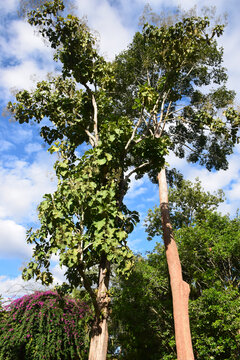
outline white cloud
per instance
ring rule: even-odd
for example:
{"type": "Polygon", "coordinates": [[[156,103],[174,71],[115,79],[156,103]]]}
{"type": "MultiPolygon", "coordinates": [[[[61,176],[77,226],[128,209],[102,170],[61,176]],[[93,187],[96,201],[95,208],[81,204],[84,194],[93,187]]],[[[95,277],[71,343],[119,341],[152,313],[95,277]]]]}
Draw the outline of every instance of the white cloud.
{"type": "Polygon", "coordinates": [[[51,269],[54,279],[54,285],[59,285],[66,281],[66,277],[64,275],[67,269],[65,266],[60,267],[60,266],[61,265],[57,264],[51,269]]]}
{"type": "Polygon", "coordinates": [[[205,168],[187,162],[183,159],[179,159],[172,153],[168,156],[167,160],[169,163],[171,168],[175,167],[183,174],[184,178],[194,182],[197,176],[199,178],[202,184],[203,188],[207,191],[213,192],[219,189],[223,189],[225,193],[227,199],[224,203],[220,205],[219,210],[221,212],[224,214],[229,213],[234,216],[237,210],[240,206],[240,165],[239,161],[240,153],[240,145],[237,145],[235,148],[234,154],[228,157],[229,166],[227,170],[214,171],[210,172],[205,168]]]}
{"type": "Polygon", "coordinates": [[[5,97],[4,102],[9,100],[10,95],[10,91],[13,89],[20,90],[24,89],[29,90],[33,89],[33,85],[37,80],[41,80],[45,78],[47,73],[51,71],[51,68],[40,69],[37,62],[30,60],[26,60],[18,65],[12,66],[5,68],[0,68],[1,87],[2,87],[5,93],[0,96],[5,97]]]}
{"type": "Polygon", "coordinates": [[[31,294],[35,291],[45,291],[50,289],[57,285],[61,285],[64,282],[66,282],[66,277],[65,279],[64,273],[67,269],[65,267],[61,268],[58,264],[52,269],[52,273],[54,277],[53,285],[47,286],[43,285],[38,281],[32,279],[28,281],[24,281],[20,275],[14,278],[11,278],[7,276],[0,276],[0,293],[5,299],[12,298],[17,298],[27,294],[31,294]]]}
{"type": "Polygon", "coordinates": [[[143,242],[143,239],[137,238],[138,239],[132,238],[134,239],[128,240],[128,245],[132,251],[137,252],[143,251],[141,250],[143,249],[139,248],[139,244],[141,246],[143,242]]]}
{"type": "Polygon", "coordinates": [[[147,191],[147,187],[148,179],[147,175],[145,175],[140,179],[136,180],[135,178],[135,174],[132,174],[130,178],[130,187],[127,194],[125,198],[127,200],[133,199],[140,195],[145,193],[147,191]]]}
{"type": "Polygon", "coordinates": [[[76,1],[79,16],[87,16],[88,22],[91,28],[99,32],[100,36],[100,47],[102,52],[111,58],[112,58],[121,51],[125,49],[132,38],[133,30],[125,27],[117,9],[113,6],[106,0],[94,0],[90,1],[86,0],[76,1]]]}
{"type": "Polygon", "coordinates": [[[18,257],[26,259],[26,257],[31,257],[31,251],[32,247],[26,243],[26,229],[22,226],[17,224],[12,220],[0,220],[0,252],[2,257],[18,257]]]}
{"type": "Polygon", "coordinates": [[[33,163],[29,163],[22,160],[14,160],[8,164],[8,168],[1,166],[0,169],[0,214],[1,218],[11,218],[18,222],[21,221],[31,221],[36,220],[36,210],[37,204],[41,201],[43,194],[53,192],[55,188],[55,182],[52,181],[53,175],[52,169],[53,159],[51,159],[49,155],[42,151],[37,154],[33,163]]]}
{"type": "Polygon", "coordinates": [[[16,8],[18,4],[19,0],[12,0],[4,1],[4,0],[0,2],[0,9],[1,13],[9,13],[17,10],[16,9],[16,8]]]}
{"type": "Polygon", "coordinates": [[[28,154],[29,153],[37,152],[42,150],[42,145],[38,143],[29,143],[25,146],[25,150],[28,154]]]}
{"type": "Polygon", "coordinates": [[[55,65],[52,59],[53,50],[44,43],[42,37],[36,33],[36,30],[25,21],[21,20],[14,20],[5,25],[0,26],[0,33],[3,33],[0,37],[0,43],[2,63],[3,64],[0,68],[0,73],[2,93],[1,98],[5,101],[9,100],[10,94],[10,89],[15,89],[19,90],[24,89],[30,90],[32,87],[35,80],[41,80],[46,77],[47,73],[55,71],[55,65]]]}
{"type": "MultiPolygon", "coordinates": [[[[237,201],[235,200],[239,201],[240,199],[240,180],[237,182],[236,182],[233,184],[231,189],[227,191],[228,199],[231,201],[237,201]]],[[[240,204],[239,205],[240,207],[240,204]]]]}
{"type": "Polygon", "coordinates": [[[27,129],[20,126],[15,126],[13,131],[7,134],[9,140],[13,143],[18,144],[25,143],[31,141],[33,134],[32,129],[27,129]]]}
{"type": "Polygon", "coordinates": [[[0,143],[0,152],[6,151],[13,147],[14,145],[10,142],[2,139],[0,143]]]}
{"type": "Polygon", "coordinates": [[[4,37],[0,37],[0,43],[2,50],[5,54],[5,56],[16,58],[19,60],[23,60],[28,58],[29,56],[33,56],[36,51],[41,52],[42,56],[50,55],[51,49],[43,42],[43,38],[36,31],[34,27],[29,24],[25,21],[21,20],[14,20],[9,27],[4,29],[6,35],[8,35],[8,38],[4,37]]]}
{"type": "Polygon", "coordinates": [[[215,172],[210,172],[204,168],[195,168],[191,169],[190,166],[187,171],[188,175],[187,177],[192,181],[198,176],[201,181],[203,186],[210,191],[215,191],[218,189],[228,187],[232,181],[238,182],[240,169],[239,166],[239,155],[236,154],[231,156],[229,160],[229,167],[227,171],[222,170],[215,172]]]}
{"type": "Polygon", "coordinates": [[[20,274],[19,276],[18,276],[14,278],[10,278],[6,276],[0,276],[0,293],[5,299],[6,300],[9,298],[18,298],[24,295],[33,293],[35,291],[44,291],[48,289],[48,287],[44,286],[38,282],[31,280],[27,282],[25,282],[22,278],[20,274]]]}

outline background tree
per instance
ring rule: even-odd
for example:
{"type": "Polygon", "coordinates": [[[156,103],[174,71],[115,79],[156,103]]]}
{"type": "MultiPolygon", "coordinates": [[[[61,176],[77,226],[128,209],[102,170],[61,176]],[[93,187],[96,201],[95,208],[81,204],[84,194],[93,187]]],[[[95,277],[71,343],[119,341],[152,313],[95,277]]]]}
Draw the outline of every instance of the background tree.
{"type": "MultiPolygon", "coordinates": [[[[186,158],[191,161],[206,165],[209,170],[213,167],[217,168],[226,168],[227,164],[225,156],[229,151],[230,142],[235,142],[237,133],[234,127],[238,128],[239,118],[232,108],[225,111],[225,116],[229,118],[228,112],[234,111],[235,123],[232,127],[230,138],[225,121],[217,117],[220,108],[224,108],[233,101],[233,93],[226,90],[225,85],[204,95],[193,86],[209,85],[211,81],[219,84],[225,82],[226,74],[221,65],[222,53],[216,48],[216,43],[213,39],[215,35],[220,36],[223,30],[223,26],[218,25],[209,31],[209,19],[205,18],[190,17],[171,26],[164,26],[145,25],[143,35],[136,36],[128,51],[119,58],[121,73],[121,77],[128,73],[130,68],[133,77],[126,78],[125,88],[121,87],[122,99],[127,108],[135,109],[138,105],[142,112],[136,123],[135,130],[144,128],[157,140],[167,135],[167,139],[171,140],[170,149],[174,151],[177,156],[184,157],[186,147],[191,151],[186,158]],[[139,92],[141,96],[137,102],[133,95],[131,104],[132,82],[135,84],[140,83],[139,92]],[[223,138],[227,139],[227,147],[225,141],[220,145],[223,138]],[[223,151],[219,157],[218,149],[223,151]]],[[[173,299],[173,306],[178,355],[179,359],[193,359],[188,314],[189,285],[182,278],[181,264],[169,221],[166,176],[163,169],[158,174],[164,240],[170,276],[173,299]]],[[[150,162],[146,162],[144,170],[146,171],[150,162]]],[[[150,175],[154,174],[153,170],[150,175]]]]}
{"type": "Polygon", "coordinates": [[[36,277],[46,284],[52,281],[50,262],[52,254],[57,253],[61,263],[67,267],[66,274],[71,287],[84,285],[91,297],[96,316],[93,328],[89,359],[106,359],[108,337],[107,326],[110,299],[108,295],[110,264],[114,264],[119,273],[127,273],[131,267],[133,256],[125,241],[138,219],[138,213],[129,211],[122,201],[128,189],[130,176],[135,173],[140,178],[145,172],[156,182],[156,175],[164,165],[164,158],[170,149],[179,157],[185,156],[185,148],[193,148],[193,152],[187,155],[187,160],[206,165],[208,169],[227,168],[227,155],[231,153],[237,138],[239,114],[231,107],[235,94],[225,88],[227,76],[222,64],[222,50],[218,49],[216,39],[223,31],[222,24],[211,27],[208,18],[189,17],[168,27],[164,25],[160,27],[149,25],[144,26],[142,33],[138,32],[127,50],[121,54],[111,63],[98,54],[96,41],[85,22],[72,15],[60,16],[64,6],[61,0],[48,2],[41,8],[29,13],[29,23],[37,27],[40,33],[55,51],[54,59],[61,62],[62,74],[37,83],[35,91],[21,91],[16,96],[17,102],[8,106],[19,123],[34,121],[41,124],[41,135],[50,146],[50,152],[59,152],[60,157],[55,166],[59,182],[57,190],[53,195],[47,194],[39,207],[40,229],[28,231],[28,241],[35,244],[33,260],[24,272],[25,279],[36,277]],[[208,85],[212,82],[222,86],[204,94],[195,88],[208,85]],[[98,279],[90,274],[89,269],[99,266],[98,279]],[[97,281],[97,294],[92,288],[97,281]],[[218,116],[222,109],[226,118],[218,116]],[[83,144],[88,149],[84,153],[83,144]]]}
{"type": "Polygon", "coordinates": [[[110,326],[110,333],[112,341],[109,346],[113,358],[122,359],[134,359],[138,360],[145,359],[176,359],[175,343],[173,330],[174,326],[172,311],[171,291],[169,285],[169,281],[165,253],[162,247],[162,257],[158,257],[148,253],[147,259],[137,256],[134,267],[128,279],[121,278],[116,279],[113,285],[112,294],[113,299],[110,326]]]}
{"type": "MultiPolygon", "coordinates": [[[[190,181],[183,179],[182,175],[177,172],[174,168],[173,170],[167,172],[168,180],[171,185],[168,195],[169,199],[169,210],[171,223],[174,230],[177,230],[184,226],[187,227],[192,225],[197,220],[203,220],[206,215],[206,211],[215,211],[220,203],[224,201],[224,194],[222,190],[219,190],[212,194],[208,191],[204,191],[198,178],[196,178],[194,184],[190,181]]],[[[161,212],[159,206],[155,206],[153,210],[149,209],[147,217],[145,220],[146,231],[148,234],[148,240],[152,240],[153,237],[162,235],[161,220],[161,212]]]]}
{"type": "MultiPolygon", "coordinates": [[[[189,199],[189,206],[196,204],[191,221],[183,222],[181,226],[175,227],[174,233],[182,263],[183,277],[190,285],[191,289],[189,305],[192,337],[195,359],[205,360],[210,359],[238,359],[240,344],[239,327],[240,323],[239,310],[240,295],[239,290],[240,219],[238,215],[232,219],[228,216],[224,216],[216,212],[217,204],[221,203],[223,196],[222,191],[212,194],[203,191],[199,182],[193,184],[188,181],[182,181],[183,190],[181,193],[181,186],[170,189],[171,198],[170,209],[174,209],[174,204],[178,203],[180,212],[180,199],[184,193],[183,209],[186,209],[189,199]],[[201,207],[200,199],[205,199],[205,208],[204,213],[201,207]],[[214,200],[214,209],[211,208],[214,200]]],[[[128,280],[121,279],[115,286],[113,299],[112,330],[114,348],[121,347],[119,359],[131,358],[142,359],[147,354],[148,359],[176,359],[172,312],[171,307],[171,295],[170,286],[167,274],[167,267],[164,247],[162,243],[158,243],[152,253],[148,254],[147,258],[138,257],[133,271],[128,280]],[[141,281],[142,287],[136,286],[141,281]]],[[[148,228],[152,232],[155,226],[156,235],[159,231],[160,219],[157,225],[151,211],[148,217],[148,228]],[[154,219],[151,229],[149,226],[151,219],[154,219]]],[[[179,224],[178,214],[173,213],[172,224],[179,224]]]]}

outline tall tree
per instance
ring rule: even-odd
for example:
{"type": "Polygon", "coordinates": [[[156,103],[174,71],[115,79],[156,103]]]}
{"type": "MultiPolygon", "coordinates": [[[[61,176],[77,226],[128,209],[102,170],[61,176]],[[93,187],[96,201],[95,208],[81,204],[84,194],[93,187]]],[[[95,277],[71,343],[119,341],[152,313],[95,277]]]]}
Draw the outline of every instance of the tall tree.
{"type": "Polygon", "coordinates": [[[179,157],[185,156],[185,147],[194,149],[187,157],[189,161],[204,163],[209,168],[227,168],[227,155],[231,153],[237,138],[239,114],[231,107],[235,94],[225,88],[227,76],[222,64],[222,50],[218,48],[215,38],[223,33],[223,25],[217,25],[211,28],[208,18],[189,17],[169,27],[145,25],[142,32],[138,32],[127,50],[121,54],[110,64],[98,52],[95,39],[85,22],[72,15],[60,16],[64,6],[62,0],[55,0],[29,13],[29,23],[35,26],[55,51],[54,59],[62,64],[62,74],[38,83],[34,92],[22,91],[16,95],[17,102],[8,105],[19,124],[33,120],[40,124],[44,118],[49,119],[41,128],[41,135],[50,146],[50,151],[59,153],[60,157],[55,166],[58,179],[58,188],[53,195],[47,194],[39,207],[40,229],[28,232],[28,241],[35,244],[33,260],[24,271],[24,277],[28,279],[34,276],[46,283],[51,283],[50,258],[53,253],[58,253],[61,263],[67,267],[66,275],[71,286],[84,285],[91,297],[95,311],[96,317],[93,327],[89,359],[106,359],[108,337],[107,322],[109,314],[109,296],[108,292],[111,264],[115,264],[119,273],[128,273],[132,263],[132,254],[125,241],[138,219],[138,214],[128,210],[123,201],[129,185],[130,177],[134,173],[139,178],[147,172],[152,180],[156,182],[156,176],[164,165],[164,158],[170,149],[179,157]],[[212,82],[221,86],[204,95],[196,87],[208,85],[212,82]],[[98,280],[88,269],[99,267],[98,280]],[[225,119],[217,116],[223,108],[225,119]],[[97,294],[92,286],[97,282],[97,294]]]}
{"type": "Polygon", "coordinates": [[[159,187],[160,204],[163,233],[163,238],[166,251],[166,255],[168,266],[172,293],[173,309],[177,354],[178,360],[190,359],[188,360],[194,359],[194,356],[192,346],[188,308],[190,289],[189,284],[183,280],[181,263],[179,256],[176,242],[174,238],[173,232],[170,220],[168,202],[168,193],[165,168],[163,168],[158,175],[159,187]]]}
{"type": "MultiPolygon", "coordinates": [[[[141,128],[141,122],[145,122],[146,129],[150,131],[153,138],[158,139],[166,135],[171,139],[171,149],[180,157],[184,157],[186,147],[190,150],[187,160],[206,165],[209,170],[213,167],[218,168],[228,166],[222,152],[219,157],[218,149],[227,143],[221,145],[221,135],[229,139],[226,123],[219,118],[215,118],[220,108],[225,108],[233,99],[233,94],[223,86],[205,95],[195,89],[194,85],[200,86],[207,85],[212,81],[218,84],[225,81],[226,73],[221,66],[222,58],[221,51],[217,50],[216,43],[213,39],[215,35],[220,36],[223,30],[223,26],[217,25],[208,33],[209,22],[207,18],[201,19],[192,16],[171,26],[165,25],[159,28],[152,25],[145,25],[143,37],[138,36],[122,62],[123,68],[127,69],[126,64],[137,68],[136,81],[144,81],[141,88],[143,99],[138,103],[143,113],[136,126],[141,128]],[[205,132],[210,128],[210,134],[205,132]]],[[[188,316],[188,308],[189,286],[182,279],[182,273],[180,260],[169,221],[167,191],[165,170],[163,168],[158,175],[164,239],[173,295],[173,306],[177,346],[178,359],[193,359],[193,355],[188,316]]],[[[236,141],[236,131],[239,121],[239,116],[234,111],[235,122],[231,127],[231,141],[236,141]]],[[[230,109],[224,112],[228,120],[230,112],[235,110],[230,109]]],[[[225,155],[229,152],[228,143],[224,150],[225,155]]]]}

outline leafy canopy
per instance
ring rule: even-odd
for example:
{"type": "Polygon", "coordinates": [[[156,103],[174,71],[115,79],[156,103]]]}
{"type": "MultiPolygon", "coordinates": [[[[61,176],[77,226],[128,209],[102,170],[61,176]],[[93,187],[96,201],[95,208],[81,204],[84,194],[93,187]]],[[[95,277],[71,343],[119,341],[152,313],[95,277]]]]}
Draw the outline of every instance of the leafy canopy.
{"type": "Polygon", "coordinates": [[[61,263],[67,267],[66,275],[72,287],[83,283],[95,301],[95,293],[90,289],[96,278],[88,272],[104,258],[116,265],[118,273],[127,274],[132,265],[133,255],[127,245],[127,237],[138,220],[138,214],[128,209],[124,203],[124,197],[128,190],[131,174],[140,177],[147,173],[153,181],[165,162],[165,157],[171,149],[178,157],[186,156],[189,161],[198,162],[210,169],[227,168],[227,158],[237,140],[237,132],[240,119],[239,114],[233,107],[234,93],[226,88],[227,75],[222,63],[223,50],[218,48],[216,38],[223,33],[223,25],[210,26],[208,17],[188,17],[170,26],[157,26],[146,24],[141,32],[137,32],[127,50],[118,55],[113,62],[106,61],[99,53],[96,39],[84,21],[72,15],[62,16],[64,5],[61,0],[54,0],[29,13],[28,22],[35,27],[54,50],[54,59],[61,64],[61,74],[38,82],[34,91],[20,91],[16,96],[16,102],[8,105],[18,123],[37,122],[41,127],[41,135],[52,153],[57,152],[60,156],[55,165],[59,185],[53,195],[47,194],[39,207],[40,229],[30,229],[27,240],[34,245],[33,260],[24,271],[25,280],[35,276],[46,284],[52,281],[50,262],[52,254],[57,253],[61,263]],[[207,93],[199,90],[209,84],[214,84],[215,88],[207,93]],[[185,153],[186,149],[191,149],[191,153],[185,153]]]}

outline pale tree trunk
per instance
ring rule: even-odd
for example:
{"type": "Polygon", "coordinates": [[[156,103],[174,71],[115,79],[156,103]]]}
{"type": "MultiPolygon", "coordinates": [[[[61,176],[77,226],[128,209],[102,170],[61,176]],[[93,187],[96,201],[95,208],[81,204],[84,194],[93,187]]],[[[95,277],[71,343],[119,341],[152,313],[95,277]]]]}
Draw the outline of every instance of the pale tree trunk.
{"type": "Polygon", "coordinates": [[[173,303],[173,310],[177,356],[178,360],[194,360],[192,345],[190,327],[188,309],[188,305],[190,289],[189,285],[182,279],[182,270],[177,247],[176,242],[175,242],[169,216],[167,182],[165,169],[162,169],[158,176],[159,188],[160,202],[163,236],[169,272],[173,303]]]}
{"type": "Polygon", "coordinates": [[[101,261],[99,268],[99,283],[97,297],[97,301],[99,309],[98,314],[96,314],[96,318],[92,330],[90,346],[89,355],[88,360],[106,360],[108,345],[108,326],[107,322],[109,313],[109,305],[110,299],[108,294],[109,280],[110,265],[104,256],[101,261]]]}

